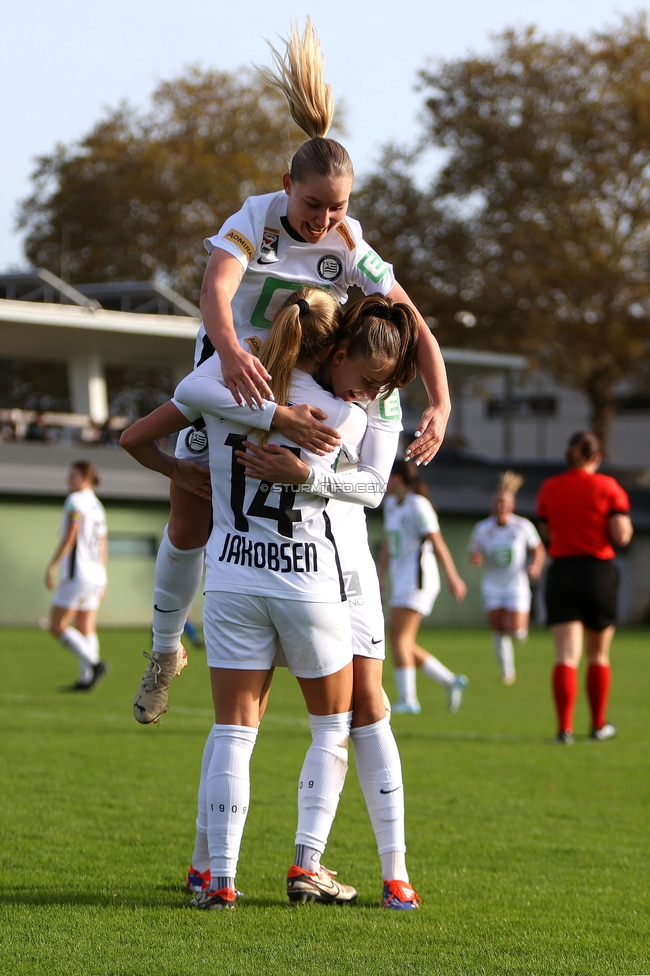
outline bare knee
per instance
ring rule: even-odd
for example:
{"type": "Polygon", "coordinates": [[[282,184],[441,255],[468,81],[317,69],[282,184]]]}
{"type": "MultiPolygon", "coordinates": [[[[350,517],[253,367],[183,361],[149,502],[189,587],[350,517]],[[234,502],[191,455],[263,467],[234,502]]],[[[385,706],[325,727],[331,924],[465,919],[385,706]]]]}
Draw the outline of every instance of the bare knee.
{"type": "Polygon", "coordinates": [[[355,656],[353,660],[354,673],[353,696],[353,728],[374,724],[384,719],[386,715],[382,682],[382,661],[355,656]]]}

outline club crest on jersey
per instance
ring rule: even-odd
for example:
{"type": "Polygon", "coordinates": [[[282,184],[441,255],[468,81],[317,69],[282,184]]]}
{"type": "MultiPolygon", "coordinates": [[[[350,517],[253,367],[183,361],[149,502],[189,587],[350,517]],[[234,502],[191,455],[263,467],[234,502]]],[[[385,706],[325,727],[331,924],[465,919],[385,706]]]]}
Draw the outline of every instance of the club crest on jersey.
{"type": "Polygon", "coordinates": [[[187,434],[185,438],[185,443],[186,447],[191,453],[198,454],[202,453],[208,447],[208,438],[205,430],[196,430],[192,429],[187,434]]]}
{"type": "Polygon", "coordinates": [[[278,248],[280,235],[280,231],[269,227],[265,227],[260,248],[261,254],[265,260],[258,259],[258,263],[268,263],[278,260],[278,248]]]}
{"type": "Polygon", "coordinates": [[[320,277],[325,280],[332,281],[340,277],[343,268],[341,260],[335,255],[327,254],[320,259],[317,266],[317,270],[320,277]]]}

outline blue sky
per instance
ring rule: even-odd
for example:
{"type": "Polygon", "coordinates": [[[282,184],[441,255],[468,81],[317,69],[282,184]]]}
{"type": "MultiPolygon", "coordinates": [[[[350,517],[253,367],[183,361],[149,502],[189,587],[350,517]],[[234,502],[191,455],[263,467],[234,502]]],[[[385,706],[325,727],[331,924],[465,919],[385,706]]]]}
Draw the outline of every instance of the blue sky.
{"type": "Polygon", "coordinates": [[[6,5],[3,12],[3,58],[0,67],[0,125],[3,147],[0,175],[0,270],[24,266],[20,236],[13,232],[17,201],[28,194],[34,157],[51,152],[57,142],[70,143],[87,132],[107,106],[112,107],[124,99],[143,107],[157,82],[174,77],[190,62],[227,71],[252,62],[268,62],[264,38],[285,34],[292,19],[311,14],[319,32],[326,61],[326,74],[337,98],[346,102],[349,135],[345,140],[359,174],[373,167],[380,146],[387,141],[409,142],[416,137],[422,97],[414,91],[418,71],[429,59],[458,57],[470,50],[485,51],[490,47],[490,35],[509,27],[535,23],[546,32],[584,33],[615,23],[620,14],[649,8],[649,3],[607,0],[460,0],[444,4],[436,0],[369,0],[353,3],[348,0],[328,0],[318,5],[297,0],[259,0],[238,4],[200,0],[111,0],[111,4],[90,4],[85,0],[24,0],[6,5]]]}

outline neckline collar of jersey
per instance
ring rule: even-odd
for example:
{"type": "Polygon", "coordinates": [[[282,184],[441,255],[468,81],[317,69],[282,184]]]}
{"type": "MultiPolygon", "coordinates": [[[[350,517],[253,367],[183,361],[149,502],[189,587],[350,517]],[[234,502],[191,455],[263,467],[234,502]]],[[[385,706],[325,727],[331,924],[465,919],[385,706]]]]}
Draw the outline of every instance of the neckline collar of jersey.
{"type": "Polygon", "coordinates": [[[294,240],[301,243],[308,243],[290,224],[287,217],[284,214],[280,219],[283,227],[289,236],[294,240]]]}

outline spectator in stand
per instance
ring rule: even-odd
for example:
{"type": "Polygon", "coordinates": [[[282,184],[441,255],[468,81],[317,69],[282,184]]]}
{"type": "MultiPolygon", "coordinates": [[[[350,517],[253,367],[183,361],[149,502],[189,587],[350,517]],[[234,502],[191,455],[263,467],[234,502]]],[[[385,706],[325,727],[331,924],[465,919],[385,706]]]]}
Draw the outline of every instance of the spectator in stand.
{"type": "Polygon", "coordinates": [[[40,441],[44,442],[50,440],[50,433],[48,428],[44,422],[44,413],[39,413],[34,420],[29,423],[25,437],[26,440],[40,441]]]}
{"type": "Polygon", "coordinates": [[[566,454],[568,470],[543,482],[537,500],[537,513],[542,522],[542,530],[550,539],[549,554],[553,561],[548,574],[546,592],[547,620],[552,628],[556,651],[556,663],[553,673],[553,691],[558,718],[557,742],[569,744],[573,742],[573,713],[578,690],[578,671],[584,640],[588,661],[586,688],[592,716],[591,738],[599,742],[613,737],[617,730],[606,718],[611,676],[609,652],[615,629],[617,606],[618,571],[613,562],[615,555],[614,546],[628,546],[633,534],[627,494],[613,478],[596,473],[602,459],[599,439],[590,431],[579,431],[570,438],[566,454]]]}

